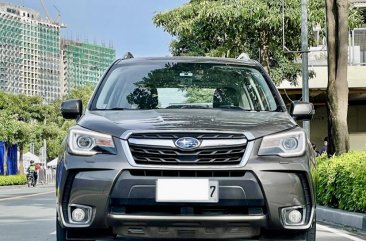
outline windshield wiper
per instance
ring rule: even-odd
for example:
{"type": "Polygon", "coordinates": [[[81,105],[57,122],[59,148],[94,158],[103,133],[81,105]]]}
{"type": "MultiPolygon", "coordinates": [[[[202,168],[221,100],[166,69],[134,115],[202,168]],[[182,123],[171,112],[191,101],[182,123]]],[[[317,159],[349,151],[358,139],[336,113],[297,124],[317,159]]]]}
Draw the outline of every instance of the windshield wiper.
{"type": "Polygon", "coordinates": [[[214,108],[221,109],[235,110],[248,111],[254,111],[251,109],[245,109],[241,107],[237,106],[225,105],[221,105],[217,107],[214,108]]]}
{"type": "Polygon", "coordinates": [[[132,110],[128,108],[118,107],[114,107],[113,108],[105,109],[102,110],[132,110]]]}

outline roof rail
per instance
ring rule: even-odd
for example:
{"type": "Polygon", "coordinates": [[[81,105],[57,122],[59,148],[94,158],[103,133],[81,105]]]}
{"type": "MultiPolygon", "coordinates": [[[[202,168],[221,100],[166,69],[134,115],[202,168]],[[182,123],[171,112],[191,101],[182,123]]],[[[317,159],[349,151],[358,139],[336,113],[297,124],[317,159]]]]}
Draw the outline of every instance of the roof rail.
{"type": "Polygon", "coordinates": [[[126,52],[122,58],[123,60],[128,59],[134,58],[135,57],[131,54],[133,53],[128,52],[127,53],[126,52]]]}
{"type": "Polygon", "coordinates": [[[247,60],[245,61],[250,60],[251,60],[248,54],[246,53],[241,53],[238,57],[237,59],[243,60],[247,60]]]}

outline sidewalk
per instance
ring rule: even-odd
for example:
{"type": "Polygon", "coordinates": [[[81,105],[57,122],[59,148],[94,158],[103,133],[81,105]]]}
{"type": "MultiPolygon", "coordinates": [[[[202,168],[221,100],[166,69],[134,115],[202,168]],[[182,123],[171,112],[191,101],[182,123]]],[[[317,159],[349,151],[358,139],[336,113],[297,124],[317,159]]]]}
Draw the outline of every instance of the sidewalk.
{"type": "MultiPolygon", "coordinates": [[[[28,187],[27,184],[24,184],[20,185],[10,185],[0,186],[0,190],[7,189],[17,189],[30,188],[32,187],[28,187]]],[[[52,183],[48,184],[37,184],[35,188],[42,188],[55,187],[55,183],[52,183]]]]}
{"type": "Polygon", "coordinates": [[[359,230],[362,232],[366,232],[366,214],[346,211],[331,208],[323,206],[317,206],[316,213],[316,217],[317,221],[322,221],[328,223],[345,226],[346,227],[348,227],[359,230]]]}

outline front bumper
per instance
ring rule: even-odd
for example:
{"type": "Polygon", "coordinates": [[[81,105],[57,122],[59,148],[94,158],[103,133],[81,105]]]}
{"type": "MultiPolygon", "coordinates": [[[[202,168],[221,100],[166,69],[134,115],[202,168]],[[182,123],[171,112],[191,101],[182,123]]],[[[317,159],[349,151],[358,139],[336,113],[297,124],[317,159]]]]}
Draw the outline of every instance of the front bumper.
{"type": "Polygon", "coordinates": [[[125,236],[148,237],[194,237],[216,238],[253,237],[260,235],[262,230],[308,229],[312,223],[314,212],[311,187],[309,177],[306,172],[268,171],[239,170],[229,171],[185,171],[149,170],[132,169],[120,171],[114,170],[82,170],[68,170],[64,172],[65,181],[58,200],[60,217],[64,227],[75,229],[83,228],[109,230],[113,234],[125,236]],[[155,201],[156,179],[192,177],[199,178],[206,178],[219,181],[219,203],[163,203],[155,201]],[[281,208],[299,206],[306,207],[306,222],[303,226],[285,227],[281,218],[281,208]],[[77,204],[92,207],[92,217],[91,222],[83,225],[72,224],[68,210],[69,206],[77,204]]]}

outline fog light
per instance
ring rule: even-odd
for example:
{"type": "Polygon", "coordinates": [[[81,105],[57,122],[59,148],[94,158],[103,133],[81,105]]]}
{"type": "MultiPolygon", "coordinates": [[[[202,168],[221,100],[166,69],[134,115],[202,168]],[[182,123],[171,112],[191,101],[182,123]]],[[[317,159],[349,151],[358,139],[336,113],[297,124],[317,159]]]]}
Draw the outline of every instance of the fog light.
{"type": "Polygon", "coordinates": [[[92,220],[93,216],[92,207],[84,205],[76,204],[69,204],[68,209],[68,219],[69,223],[74,225],[81,226],[86,226],[90,224],[92,220]]]}
{"type": "Polygon", "coordinates": [[[86,216],[86,214],[84,210],[80,208],[77,208],[73,210],[72,213],[72,220],[76,222],[80,222],[84,221],[84,220],[86,216]]]}
{"type": "Polygon", "coordinates": [[[288,219],[291,223],[296,224],[300,223],[302,220],[302,215],[300,211],[296,210],[293,210],[289,212],[288,215],[288,219]]]}
{"type": "Polygon", "coordinates": [[[282,212],[282,220],[285,227],[293,226],[297,226],[304,225],[305,223],[305,219],[306,209],[302,206],[295,206],[291,207],[283,208],[281,212],[282,212]]]}

